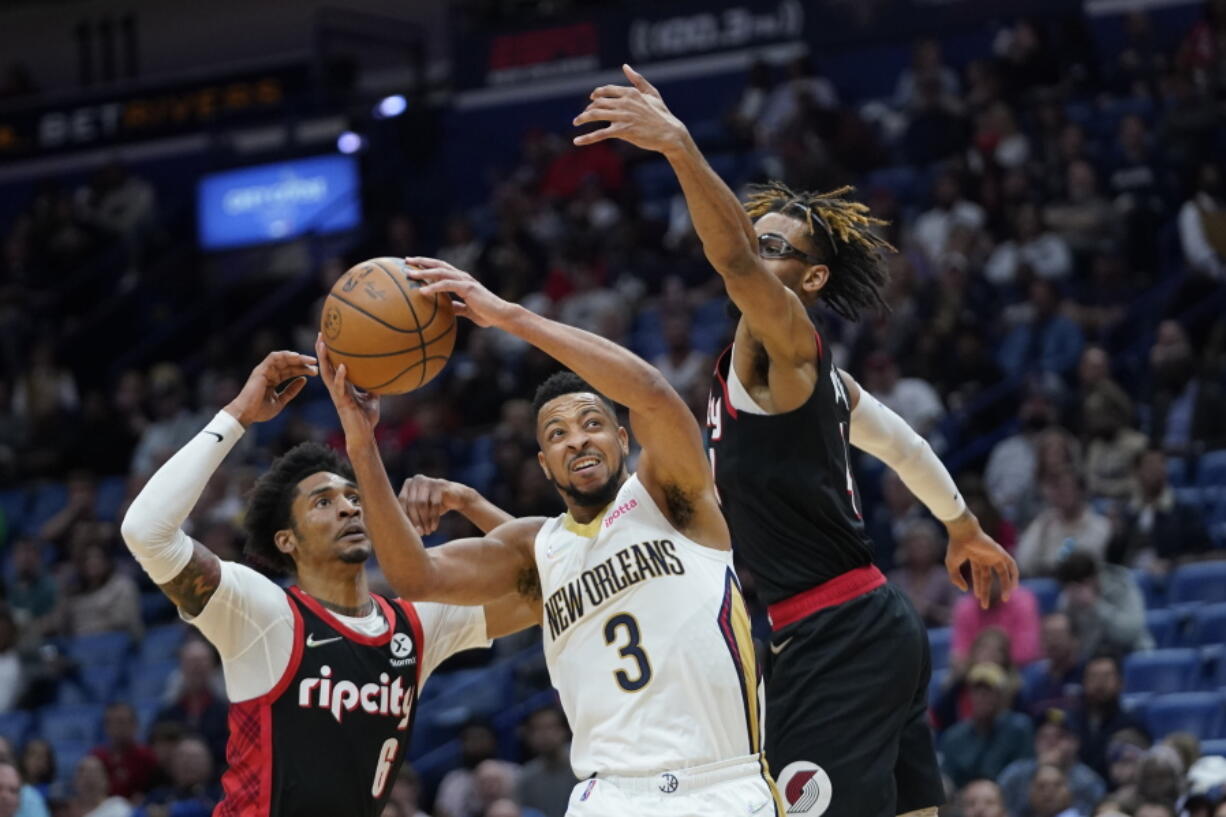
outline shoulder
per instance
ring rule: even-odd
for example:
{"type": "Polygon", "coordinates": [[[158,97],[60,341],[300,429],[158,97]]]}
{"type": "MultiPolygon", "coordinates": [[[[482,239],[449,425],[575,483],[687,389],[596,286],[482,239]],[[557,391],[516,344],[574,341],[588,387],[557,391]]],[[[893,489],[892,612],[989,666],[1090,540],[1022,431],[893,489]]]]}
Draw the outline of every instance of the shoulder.
{"type": "Polygon", "coordinates": [[[548,517],[537,516],[513,519],[490,531],[487,537],[509,546],[518,546],[531,545],[542,528],[549,521],[548,517]]]}

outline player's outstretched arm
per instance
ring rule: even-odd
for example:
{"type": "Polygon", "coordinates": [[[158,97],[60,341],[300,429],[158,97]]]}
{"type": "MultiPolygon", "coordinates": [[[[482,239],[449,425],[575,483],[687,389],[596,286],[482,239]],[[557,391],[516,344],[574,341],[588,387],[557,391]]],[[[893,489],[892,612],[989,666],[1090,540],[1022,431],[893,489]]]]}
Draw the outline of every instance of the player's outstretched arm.
{"type": "Polygon", "coordinates": [[[407,259],[415,268],[412,276],[426,282],[422,294],[446,293],[463,300],[452,304],[455,312],[482,326],[500,328],[535,346],[575,372],[604,395],[630,409],[631,422],[643,452],[638,473],[659,506],[669,512],[677,527],[702,543],[727,549],[727,532],[715,502],[713,480],[700,429],[688,407],[659,371],[630,351],[598,335],[548,319],[497,297],[468,273],[440,260],[420,257],[407,259]]]}
{"type": "Polygon", "coordinates": [[[131,505],[121,525],[122,538],[148,575],[178,607],[190,615],[198,615],[217,589],[222,571],[219,558],[180,529],[216,469],[250,424],[274,418],[303,388],[307,377],[317,373],[316,359],[293,352],[282,351],[269,354],[252,372],[238,396],[211,420],[207,426],[155,472],[131,505]]]}
{"type": "Polygon", "coordinates": [[[383,465],[374,434],[379,415],[378,396],[361,392],[346,380],[346,366],[332,366],[321,337],[317,339],[316,352],[324,381],[337,408],[346,439],[346,449],[358,481],[363,507],[363,519],[385,577],[400,596],[411,601],[430,601],[480,606],[516,592],[528,601],[539,601],[539,581],[531,545],[543,521],[539,518],[512,520],[498,526],[482,537],[459,540],[426,550],[419,534],[400,505],[383,465]]]}
{"type": "Polygon", "coordinates": [[[925,440],[900,417],[866,391],[846,372],[838,370],[847,391],[851,408],[850,440],[853,445],[875,456],[896,472],[908,489],[946,526],[949,538],[946,565],[951,580],[961,591],[969,590],[962,572],[963,565],[970,564],[973,591],[984,610],[989,606],[993,573],[999,579],[1003,598],[1007,599],[1019,581],[1019,572],[1016,562],[1003,548],[982,530],[978,520],[967,506],[952,477],[925,440]]]}
{"type": "Polygon", "coordinates": [[[728,294],[744,316],[751,334],[763,344],[775,365],[804,364],[813,362],[817,353],[812,324],[800,299],[762,265],[757,250],[757,234],[739,199],[707,163],[685,127],[666,107],[658,89],[627,65],[622,68],[632,87],[606,85],[593,90],[589,106],[574,120],[574,125],[609,121],[608,126],[574,138],[575,145],[587,145],[612,138],[622,139],[644,149],[659,152],[669,161],[682,188],[693,224],[709,261],[724,280],[728,294]]]}
{"type": "Polygon", "coordinates": [[[503,524],[513,520],[513,516],[495,505],[473,488],[453,481],[421,475],[416,475],[404,481],[399,494],[400,503],[415,529],[424,536],[437,530],[440,518],[449,511],[457,511],[485,534],[503,524]]]}

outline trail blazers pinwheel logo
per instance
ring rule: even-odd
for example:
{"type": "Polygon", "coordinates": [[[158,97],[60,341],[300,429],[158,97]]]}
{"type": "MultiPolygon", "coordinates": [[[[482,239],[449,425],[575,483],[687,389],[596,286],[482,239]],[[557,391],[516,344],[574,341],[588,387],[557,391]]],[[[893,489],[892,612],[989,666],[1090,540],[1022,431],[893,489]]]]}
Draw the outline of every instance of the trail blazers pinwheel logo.
{"type": "Polygon", "coordinates": [[[804,815],[818,817],[828,809],[832,798],[832,784],[826,771],[816,764],[806,761],[795,761],[784,768],[778,778],[778,785],[787,806],[787,814],[804,815]]]}

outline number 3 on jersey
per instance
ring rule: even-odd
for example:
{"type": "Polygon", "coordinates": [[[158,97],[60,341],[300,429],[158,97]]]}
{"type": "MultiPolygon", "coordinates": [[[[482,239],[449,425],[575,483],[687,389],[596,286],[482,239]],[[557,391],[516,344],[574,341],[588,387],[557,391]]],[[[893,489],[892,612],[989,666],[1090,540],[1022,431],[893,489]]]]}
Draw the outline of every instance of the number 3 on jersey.
{"type": "Polygon", "coordinates": [[[607,645],[612,645],[618,638],[618,628],[625,627],[627,642],[619,648],[619,655],[623,658],[632,658],[637,664],[637,678],[632,679],[625,670],[619,669],[614,672],[614,676],[619,686],[628,692],[638,692],[651,681],[652,671],[648,657],[640,645],[641,636],[636,619],[628,613],[621,613],[613,616],[606,622],[603,630],[607,645]]]}

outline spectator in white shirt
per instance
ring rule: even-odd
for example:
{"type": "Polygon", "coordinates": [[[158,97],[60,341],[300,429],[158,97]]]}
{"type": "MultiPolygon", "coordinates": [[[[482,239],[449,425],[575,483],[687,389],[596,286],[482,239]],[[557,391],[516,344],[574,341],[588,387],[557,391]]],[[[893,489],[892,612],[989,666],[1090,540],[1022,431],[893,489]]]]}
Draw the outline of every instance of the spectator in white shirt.
{"type": "Polygon", "coordinates": [[[1028,203],[1019,207],[1014,215],[1014,238],[999,244],[988,260],[984,272],[987,279],[998,286],[1016,283],[1024,266],[1036,275],[1051,280],[1059,280],[1068,276],[1073,266],[1072,254],[1066,241],[1055,232],[1043,230],[1038,211],[1034,205],[1028,203]]]}
{"type": "Polygon", "coordinates": [[[1185,260],[1194,271],[1218,280],[1226,279],[1226,197],[1223,190],[1221,169],[1216,163],[1207,162],[1198,169],[1196,191],[1193,196],[1182,205],[1177,219],[1182,250],[1185,260]]]}
{"type": "Polygon", "coordinates": [[[986,214],[981,206],[962,197],[960,181],[954,173],[944,173],[936,180],[933,190],[934,207],[919,216],[913,228],[913,238],[933,264],[940,265],[944,259],[952,235],[959,230],[980,230],[986,222],[986,214]]]}
{"type": "Polygon", "coordinates": [[[899,415],[920,434],[931,441],[936,425],[945,417],[945,409],[935,388],[923,379],[911,377],[901,377],[896,362],[885,353],[878,352],[870,356],[865,364],[864,381],[865,387],[883,404],[899,415]]]}
{"type": "Polygon", "coordinates": [[[1046,506],[1025,530],[1019,542],[1016,557],[1022,575],[1028,577],[1052,575],[1063,558],[1074,551],[1083,551],[1100,560],[1104,557],[1111,534],[1111,525],[1106,517],[1089,507],[1085,500],[1084,481],[1080,474],[1069,468],[1049,475],[1044,480],[1042,487],[1046,506]]]}

